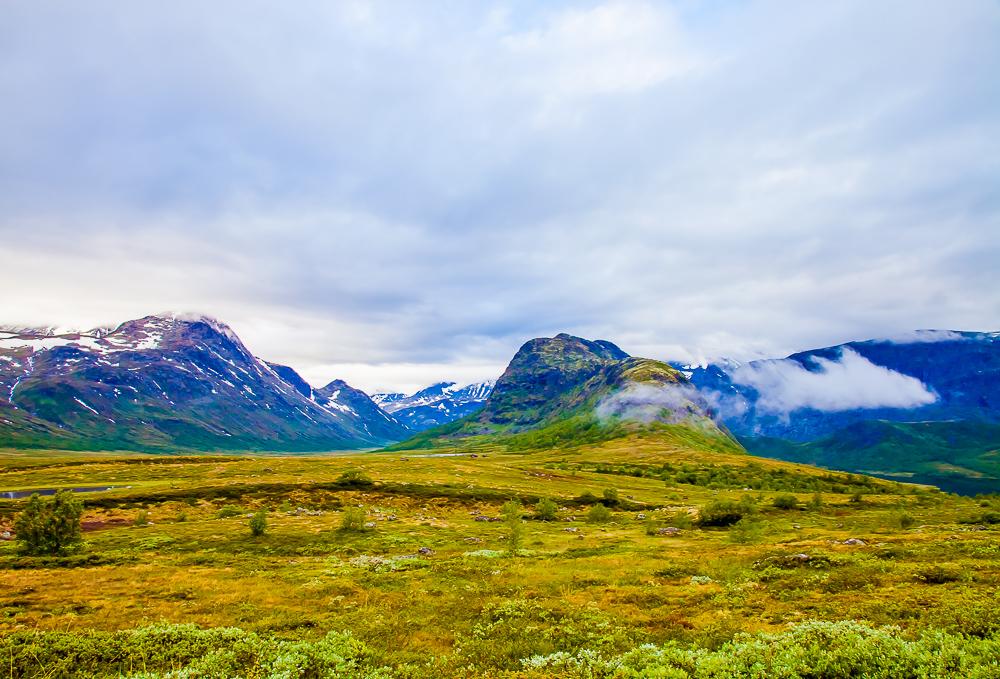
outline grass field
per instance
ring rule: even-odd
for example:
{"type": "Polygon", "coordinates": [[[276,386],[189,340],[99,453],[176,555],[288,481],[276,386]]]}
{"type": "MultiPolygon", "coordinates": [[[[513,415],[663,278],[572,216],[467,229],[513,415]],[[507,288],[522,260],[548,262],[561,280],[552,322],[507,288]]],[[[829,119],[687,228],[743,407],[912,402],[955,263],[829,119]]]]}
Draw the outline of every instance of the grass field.
{"type": "MultiPolygon", "coordinates": [[[[578,448],[512,453],[492,445],[471,449],[312,456],[160,456],[1,452],[0,491],[114,485],[113,490],[85,494],[84,542],[79,553],[61,557],[22,557],[13,541],[0,542],[0,629],[8,639],[10,675],[61,676],[57,658],[19,656],[28,638],[41,643],[57,632],[77,637],[168,623],[192,623],[202,628],[235,627],[259,639],[319,643],[330,632],[349,632],[364,648],[358,667],[387,668],[381,676],[514,676],[559,674],[534,656],[590,651],[608,659],[646,644],[678,643],[709,653],[741,633],[785,633],[790,622],[854,620],[903,628],[893,634],[910,641],[937,630],[989,639],[1000,629],[1000,531],[994,522],[1000,501],[957,497],[931,490],[737,454],[697,452],[656,439],[636,437],[578,448]],[[720,500],[742,501],[753,513],[733,527],[697,527],[698,510],[720,500]],[[609,488],[617,492],[609,522],[588,522],[592,508],[609,488]],[[554,522],[533,519],[533,505],[549,497],[559,506],[554,522]],[[501,505],[513,497],[522,502],[523,522],[500,521],[501,505]],[[262,508],[268,510],[266,535],[251,537],[248,515],[262,508]],[[366,527],[357,532],[340,529],[350,508],[362,508],[366,527]],[[509,535],[517,528],[524,536],[513,554],[509,535]],[[356,470],[372,481],[341,478],[356,470]]],[[[8,531],[23,500],[0,500],[0,531],[8,531]]],[[[111,676],[141,669],[119,657],[111,676]]],[[[591,676],[570,668],[562,676],[591,676]]]]}

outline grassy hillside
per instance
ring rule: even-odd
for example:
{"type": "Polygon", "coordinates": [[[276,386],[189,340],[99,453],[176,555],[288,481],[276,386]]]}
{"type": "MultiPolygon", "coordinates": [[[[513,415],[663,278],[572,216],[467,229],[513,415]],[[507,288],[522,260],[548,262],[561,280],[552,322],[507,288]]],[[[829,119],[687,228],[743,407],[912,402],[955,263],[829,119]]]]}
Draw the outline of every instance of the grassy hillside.
{"type": "MultiPolygon", "coordinates": [[[[79,674],[160,676],[183,665],[212,675],[436,677],[527,676],[752,676],[753,659],[767,646],[765,675],[828,653],[831,669],[847,661],[886,667],[923,667],[935,657],[942,677],[993,656],[1000,628],[999,502],[950,496],[930,489],[692,445],[688,428],[629,434],[588,445],[512,451],[500,445],[315,457],[179,457],[47,454],[34,457],[4,450],[0,490],[114,485],[111,491],[85,494],[85,547],[77,554],[61,557],[21,557],[13,542],[0,542],[0,646],[5,670],[16,676],[59,676],[69,662],[79,674]],[[268,510],[268,533],[251,537],[248,513],[268,510]],[[538,520],[535,507],[543,497],[555,500],[554,521],[538,520]],[[519,499],[521,520],[503,520],[502,505],[519,499]],[[361,530],[342,530],[345,516],[363,511],[361,530]],[[738,631],[764,636],[736,639],[738,631]]],[[[0,531],[8,529],[23,500],[0,501],[0,531]]]]}
{"type": "Polygon", "coordinates": [[[933,484],[946,489],[967,494],[1000,492],[1000,425],[973,421],[939,422],[907,422],[870,421],[854,424],[818,441],[798,443],[778,439],[752,438],[741,440],[755,454],[835,468],[933,484]]]}

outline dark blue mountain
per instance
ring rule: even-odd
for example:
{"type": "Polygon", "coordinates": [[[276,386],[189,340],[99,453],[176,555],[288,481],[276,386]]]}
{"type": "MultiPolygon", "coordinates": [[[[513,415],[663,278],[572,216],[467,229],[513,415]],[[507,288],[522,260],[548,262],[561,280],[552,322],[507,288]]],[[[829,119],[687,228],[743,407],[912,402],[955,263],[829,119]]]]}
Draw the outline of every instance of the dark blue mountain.
{"type": "Polygon", "coordinates": [[[751,452],[854,471],[918,475],[920,480],[935,482],[949,477],[978,478],[978,490],[1000,492],[1000,427],[1000,333],[925,330],[894,338],[859,341],[793,354],[783,359],[755,361],[745,364],[722,362],[699,367],[679,366],[713,405],[715,413],[751,452]]]}

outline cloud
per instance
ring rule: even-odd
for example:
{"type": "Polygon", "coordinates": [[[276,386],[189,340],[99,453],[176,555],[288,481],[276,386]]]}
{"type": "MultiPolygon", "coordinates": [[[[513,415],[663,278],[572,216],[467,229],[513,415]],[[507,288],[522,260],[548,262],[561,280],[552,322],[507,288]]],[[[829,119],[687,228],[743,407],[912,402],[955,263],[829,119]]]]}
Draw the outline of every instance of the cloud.
{"type": "Polygon", "coordinates": [[[857,409],[888,408],[913,408],[934,403],[938,397],[918,379],[874,364],[854,351],[844,348],[838,361],[813,356],[814,370],[810,370],[799,363],[788,359],[759,361],[740,366],[730,374],[735,383],[753,388],[760,394],[756,407],[767,412],[786,414],[804,408],[830,412],[857,409]]]}
{"type": "Polygon", "coordinates": [[[633,354],[661,358],[758,358],[920,327],[1000,329],[1000,200],[995,187],[1000,146],[1000,6],[990,0],[953,3],[862,2],[782,4],[762,0],[734,3],[612,1],[535,3],[298,2],[295,11],[261,2],[61,3],[41,1],[0,8],[0,272],[0,323],[94,326],[168,309],[202,311],[229,322],[254,352],[326,383],[344,369],[367,390],[407,387],[487,370],[495,377],[525,339],[564,332],[616,341],[633,354]]]}
{"type": "Polygon", "coordinates": [[[932,343],[951,341],[964,341],[966,338],[961,333],[949,330],[945,330],[925,329],[926,330],[916,330],[896,333],[879,341],[887,342],[897,344],[932,343]]]}
{"type": "Polygon", "coordinates": [[[595,408],[595,413],[599,419],[615,418],[646,423],[661,421],[674,423],[689,420],[703,415],[702,410],[703,399],[695,388],[689,385],[654,385],[634,383],[619,391],[614,392],[600,401],[595,408]]]}

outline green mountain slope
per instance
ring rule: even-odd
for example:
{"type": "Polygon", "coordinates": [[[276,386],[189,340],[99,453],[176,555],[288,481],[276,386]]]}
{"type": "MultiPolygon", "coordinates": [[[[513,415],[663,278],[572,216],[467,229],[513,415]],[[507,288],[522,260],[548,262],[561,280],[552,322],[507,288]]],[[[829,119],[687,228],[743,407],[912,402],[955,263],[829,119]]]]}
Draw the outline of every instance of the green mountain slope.
{"type": "Polygon", "coordinates": [[[649,359],[631,357],[609,341],[594,341],[562,334],[552,338],[538,338],[525,343],[513,358],[480,412],[457,421],[428,431],[391,448],[397,450],[501,442],[513,450],[582,445],[638,433],[654,433],[725,452],[740,452],[742,447],[708,416],[705,405],[683,375],[665,363],[649,359]]]}
{"type": "Polygon", "coordinates": [[[975,421],[915,422],[895,422],[880,420],[860,422],[841,429],[819,440],[807,442],[795,442],[773,438],[740,438],[750,453],[843,470],[874,474],[911,481],[936,485],[946,490],[965,493],[1000,493],[1000,424],[975,421]]]}

